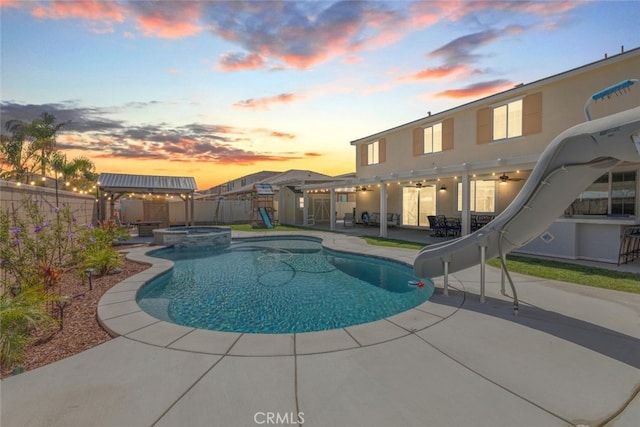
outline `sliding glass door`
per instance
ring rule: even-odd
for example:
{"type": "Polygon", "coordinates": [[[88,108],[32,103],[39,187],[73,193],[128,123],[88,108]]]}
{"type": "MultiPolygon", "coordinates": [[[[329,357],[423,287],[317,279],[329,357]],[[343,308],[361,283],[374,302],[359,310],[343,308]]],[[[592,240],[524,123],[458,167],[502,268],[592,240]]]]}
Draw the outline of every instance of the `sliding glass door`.
{"type": "Polygon", "coordinates": [[[436,190],[434,185],[428,185],[420,188],[416,187],[403,187],[403,191],[402,198],[403,202],[402,221],[402,225],[425,226],[429,226],[427,215],[436,215],[436,190]]]}

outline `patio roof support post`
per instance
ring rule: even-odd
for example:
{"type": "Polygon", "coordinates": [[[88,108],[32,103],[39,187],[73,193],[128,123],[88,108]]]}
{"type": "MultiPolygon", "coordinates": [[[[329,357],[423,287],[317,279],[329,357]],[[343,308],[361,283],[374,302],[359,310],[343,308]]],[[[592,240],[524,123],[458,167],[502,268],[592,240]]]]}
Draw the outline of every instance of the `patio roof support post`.
{"type": "Polygon", "coordinates": [[[191,203],[191,208],[190,225],[193,226],[195,225],[195,202],[194,193],[191,193],[190,197],[191,203]]]}
{"type": "Polygon", "coordinates": [[[331,186],[330,191],[330,230],[335,232],[336,228],[336,199],[335,188],[331,186]]]}
{"type": "Polygon", "coordinates": [[[188,226],[189,224],[189,196],[190,195],[186,194],[184,199],[185,205],[184,204],[185,210],[185,226],[188,226]]]}
{"type": "Polygon", "coordinates": [[[471,208],[470,197],[471,194],[470,189],[470,178],[469,174],[466,170],[462,176],[462,200],[461,223],[461,237],[470,233],[470,222],[471,218],[470,213],[471,208]]]}
{"type": "Polygon", "coordinates": [[[485,290],[485,278],[486,268],[485,264],[486,258],[486,252],[487,246],[481,244],[480,249],[480,303],[486,303],[485,290]]]}
{"type": "Polygon", "coordinates": [[[114,193],[113,193],[110,198],[109,209],[109,214],[107,218],[104,219],[107,219],[112,220],[114,216],[115,208],[115,198],[116,194],[114,193]]]}
{"type": "Polygon", "coordinates": [[[386,238],[388,236],[387,229],[387,187],[385,182],[380,182],[380,210],[380,219],[379,217],[380,225],[380,237],[386,238]]]}
{"type": "Polygon", "coordinates": [[[282,224],[282,221],[286,221],[285,209],[287,212],[288,210],[285,204],[284,197],[284,193],[287,187],[283,185],[278,188],[278,200],[277,221],[274,214],[274,220],[278,224],[282,224]]]}
{"type": "Polygon", "coordinates": [[[309,203],[308,190],[303,190],[303,226],[308,226],[308,205],[309,203]]]}

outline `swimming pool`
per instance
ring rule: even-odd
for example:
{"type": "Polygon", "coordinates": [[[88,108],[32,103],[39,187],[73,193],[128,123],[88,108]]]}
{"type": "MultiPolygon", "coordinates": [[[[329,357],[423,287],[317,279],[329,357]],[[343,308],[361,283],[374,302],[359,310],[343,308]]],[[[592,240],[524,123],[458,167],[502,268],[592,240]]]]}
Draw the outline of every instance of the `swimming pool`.
{"type": "Polygon", "coordinates": [[[408,286],[409,282],[415,280],[411,267],[393,261],[327,250],[315,239],[287,238],[283,239],[248,239],[234,242],[229,248],[207,253],[169,248],[153,252],[151,256],[173,260],[175,266],[170,272],[155,279],[140,289],[136,300],[142,309],[156,318],[186,326],[228,332],[271,333],[297,333],[334,329],[378,320],[410,309],[426,301],[433,292],[433,284],[427,281],[423,288],[408,286]]]}

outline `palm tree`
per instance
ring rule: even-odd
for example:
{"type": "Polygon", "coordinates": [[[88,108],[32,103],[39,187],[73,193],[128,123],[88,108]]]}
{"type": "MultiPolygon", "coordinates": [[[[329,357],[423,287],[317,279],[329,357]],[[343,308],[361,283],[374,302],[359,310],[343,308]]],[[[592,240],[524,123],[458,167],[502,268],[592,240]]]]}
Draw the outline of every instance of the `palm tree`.
{"type": "Polygon", "coordinates": [[[55,139],[56,135],[60,129],[66,123],[60,123],[56,124],[56,120],[54,116],[44,111],[41,115],[41,119],[34,120],[28,127],[28,133],[33,139],[34,150],[39,151],[38,158],[42,176],[46,176],[46,167],[50,164],[52,156],[55,151],[56,140],[55,139]]]}
{"type": "Polygon", "coordinates": [[[30,144],[26,143],[26,139],[24,131],[23,123],[15,120],[11,120],[6,123],[6,129],[12,133],[11,136],[2,135],[0,142],[0,163],[7,166],[8,170],[3,170],[1,176],[4,179],[14,179],[20,182],[28,182],[32,163],[35,156],[30,144]]]}
{"type": "Polygon", "coordinates": [[[56,178],[60,178],[71,186],[78,188],[88,188],[95,184],[98,175],[95,171],[95,165],[91,160],[85,157],[81,157],[75,158],[70,161],[67,160],[66,154],[56,151],[51,155],[51,167],[54,171],[56,178]]]}
{"type": "Polygon", "coordinates": [[[55,117],[47,112],[43,112],[40,117],[30,123],[26,123],[19,120],[9,120],[5,126],[7,131],[11,132],[11,136],[2,135],[0,147],[0,163],[7,165],[11,169],[2,172],[2,178],[10,178],[27,183],[34,172],[39,169],[42,176],[46,176],[47,166],[51,163],[53,154],[55,153],[56,135],[64,123],[56,123],[55,117]]]}

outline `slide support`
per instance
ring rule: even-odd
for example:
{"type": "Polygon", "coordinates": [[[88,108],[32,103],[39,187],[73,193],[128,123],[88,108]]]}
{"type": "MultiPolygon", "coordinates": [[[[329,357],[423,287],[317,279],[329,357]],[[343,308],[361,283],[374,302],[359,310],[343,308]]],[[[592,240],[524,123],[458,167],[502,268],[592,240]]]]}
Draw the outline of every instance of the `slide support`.
{"type": "Polygon", "coordinates": [[[480,303],[486,303],[485,290],[485,273],[486,265],[485,267],[486,257],[486,252],[487,246],[480,246],[480,303]]]}
{"type": "Polygon", "coordinates": [[[443,296],[449,296],[448,289],[448,279],[449,261],[444,260],[446,261],[443,261],[444,281],[443,288],[443,296]]]}

